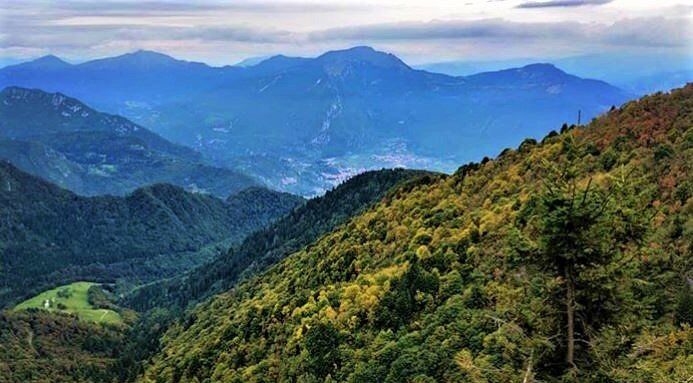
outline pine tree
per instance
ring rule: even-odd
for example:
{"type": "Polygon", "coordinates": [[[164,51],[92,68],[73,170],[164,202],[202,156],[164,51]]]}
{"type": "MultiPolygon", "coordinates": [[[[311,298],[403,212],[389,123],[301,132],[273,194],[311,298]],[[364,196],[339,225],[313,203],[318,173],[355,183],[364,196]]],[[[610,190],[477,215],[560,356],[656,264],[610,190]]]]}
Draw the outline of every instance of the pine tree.
{"type": "Polygon", "coordinates": [[[541,264],[550,272],[562,279],[563,285],[562,304],[565,310],[566,329],[565,334],[565,363],[570,370],[578,370],[575,360],[576,328],[576,318],[580,312],[577,296],[580,288],[587,288],[584,283],[579,285],[580,274],[592,268],[608,263],[613,255],[613,247],[606,245],[610,240],[608,222],[609,209],[613,204],[611,191],[594,186],[592,179],[587,180],[586,185],[580,186],[575,164],[579,161],[581,150],[568,135],[562,144],[567,160],[563,167],[547,166],[550,175],[544,180],[544,190],[539,199],[538,207],[539,211],[540,247],[541,264]]]}

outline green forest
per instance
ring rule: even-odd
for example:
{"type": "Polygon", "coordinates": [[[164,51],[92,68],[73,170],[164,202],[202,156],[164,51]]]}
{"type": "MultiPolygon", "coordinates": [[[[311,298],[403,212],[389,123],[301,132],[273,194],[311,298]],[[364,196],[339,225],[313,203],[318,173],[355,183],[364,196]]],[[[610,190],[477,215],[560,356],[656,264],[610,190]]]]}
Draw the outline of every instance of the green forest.
{"type": "Polygon", "coordinates": [[[251,234],[238,245],[231,247],[229,251],[179,277],[162,280],[140,287],[126,296],[122,303],[139,311],[145,311],[156,307],[167,308],[184,308],[216,293],[222,292],[232,287],[244,276],[250,276],[259,273],[288,255],[303,248],[381,199],[396,186],[410,184],[434,174],[430,172],[400,169],[384,169],[377,171],[370,171],[353,177],[322,196],[314,198],[265,228],[251,234]]]}
{"type": "Polygon", "coordinates": [[[693,163],[693,85],[665,94],[656,94],[614,109],[584,127],[567,126],[537,142],[528,138],[516,149],[505,150],[496,158],[466,165],[450,176],[439,176],[389,194],[381,202],[261,274],[198,306],[164,333],[163,347],[138,381],[145,382],[415,382],[683,382],[693,377],[693,348],[691,272],[693,226],[690,167],[693,163]]]}
{"type": "Polygon", "coordinates": [[[97,325],[87,321],[80,320],[77,316],[34,309],[26,311],[10,312],[0,312],[0,383],[15,383],[34,382],[38,383],[77,382],[109,382],[118,377],[113,373],[120,354],[123,351],[127,332],[124,326],[107,324],[97,325]]]}
{"type": "Polygon", "coordinates": [[[0,261],[0,383],[40,382],[175,383],[259,382],[348,383],[506,383],[572,382],[681,383],[693,378],[693,179],[693,84],[667,93],[657,93],[611,110],[584,126],[564,125],[540,140],[528,139],[494,157],[463,165],[453,174],[397,169],[366,172],[311,200],[254,186],[224,199],[163,184],[144,187],[124,197],[81,197],[25,173],[6,162],[0,162],[0,250],[8,256],[0,261]]]}
{"type": "Polygon", "coordinates": [[[8,162],[0,161],[0,251],[3,255],[0,261],[0,308],[49,288],[76,281],[114,282],[119,280],[143,282],[174,275],[195,267],[218,254],[213,245],[219,242],[235,243],[305,202],[301,197],[254,187],[232,195],[226,201],[207,194],[187,192],[178,187],[166,184],[158,184],[141,188],[124,197],[109,196],[89,197],[80,196],[23,172],[8,162]]]}

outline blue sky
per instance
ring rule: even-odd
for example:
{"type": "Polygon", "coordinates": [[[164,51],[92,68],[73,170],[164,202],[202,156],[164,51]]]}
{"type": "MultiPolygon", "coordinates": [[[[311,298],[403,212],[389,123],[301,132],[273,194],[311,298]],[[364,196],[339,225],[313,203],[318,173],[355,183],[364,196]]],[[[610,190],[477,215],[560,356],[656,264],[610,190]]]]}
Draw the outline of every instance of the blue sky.
{"type": "Polygon", "coordinates": [[[118,54],[140,49],[156,50],[181,58],[218,64],[230,64],[249,57],[281,53],[291,55],[315,55],[327,50],[359,45],[368,45],[395,53],[412,64],[460,59],[475,60],[498,60],[529,57],[562,57],[593,53],[628,52],[652,54],[693,52],[693,4],[683,0],[392,0],[366,1],[329,0],[315,1],[292,0],[180,1],[94,1],[0,0],[0,59],[25,59],[51,53],[75,61],[118,54]]]}

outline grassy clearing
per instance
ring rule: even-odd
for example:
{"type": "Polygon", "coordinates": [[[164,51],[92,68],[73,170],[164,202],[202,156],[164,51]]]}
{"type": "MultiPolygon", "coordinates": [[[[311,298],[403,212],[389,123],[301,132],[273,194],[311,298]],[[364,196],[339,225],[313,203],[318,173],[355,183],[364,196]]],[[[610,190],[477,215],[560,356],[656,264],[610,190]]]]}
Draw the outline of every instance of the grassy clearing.
{"type": "Polygon", "coordinates": [[[76,314],[80,318],[84,320],[100,323],[111,323],[113,324],[122,323],[122,318],[118,313],[112,310],[95,308],[89,303],[87,293],[90,287],[97,284],[89,282],[76,282],[71,284],[58,287],[41,293],[17,305],[14,310],[23,310],[31,308],[43,309],[49,311],[56,311],[76,314]]]}

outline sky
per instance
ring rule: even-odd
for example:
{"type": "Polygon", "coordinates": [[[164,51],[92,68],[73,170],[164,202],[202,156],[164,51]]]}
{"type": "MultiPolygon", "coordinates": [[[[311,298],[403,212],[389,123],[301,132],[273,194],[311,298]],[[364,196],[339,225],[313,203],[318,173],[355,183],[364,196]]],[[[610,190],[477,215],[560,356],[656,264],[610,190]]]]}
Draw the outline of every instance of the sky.
{"type": "Polygon", "coordinates": [[[52,54],[74,62],[146,49],[166,53],[178,58],[219,65],[232,64],[247,58],[282,54],[298,56],[314,56],[328,50],[364,45],[394,53],[412,64],[453,60],[502,60],[531,57],[555,58],[600,53],[676,54],[693,55],[693,3],[689,0],[324,0],[237,0],[166,1],[150,0],[131,1],[28,0],[0,0],[0,61],[22,60],[52,54]]]}

